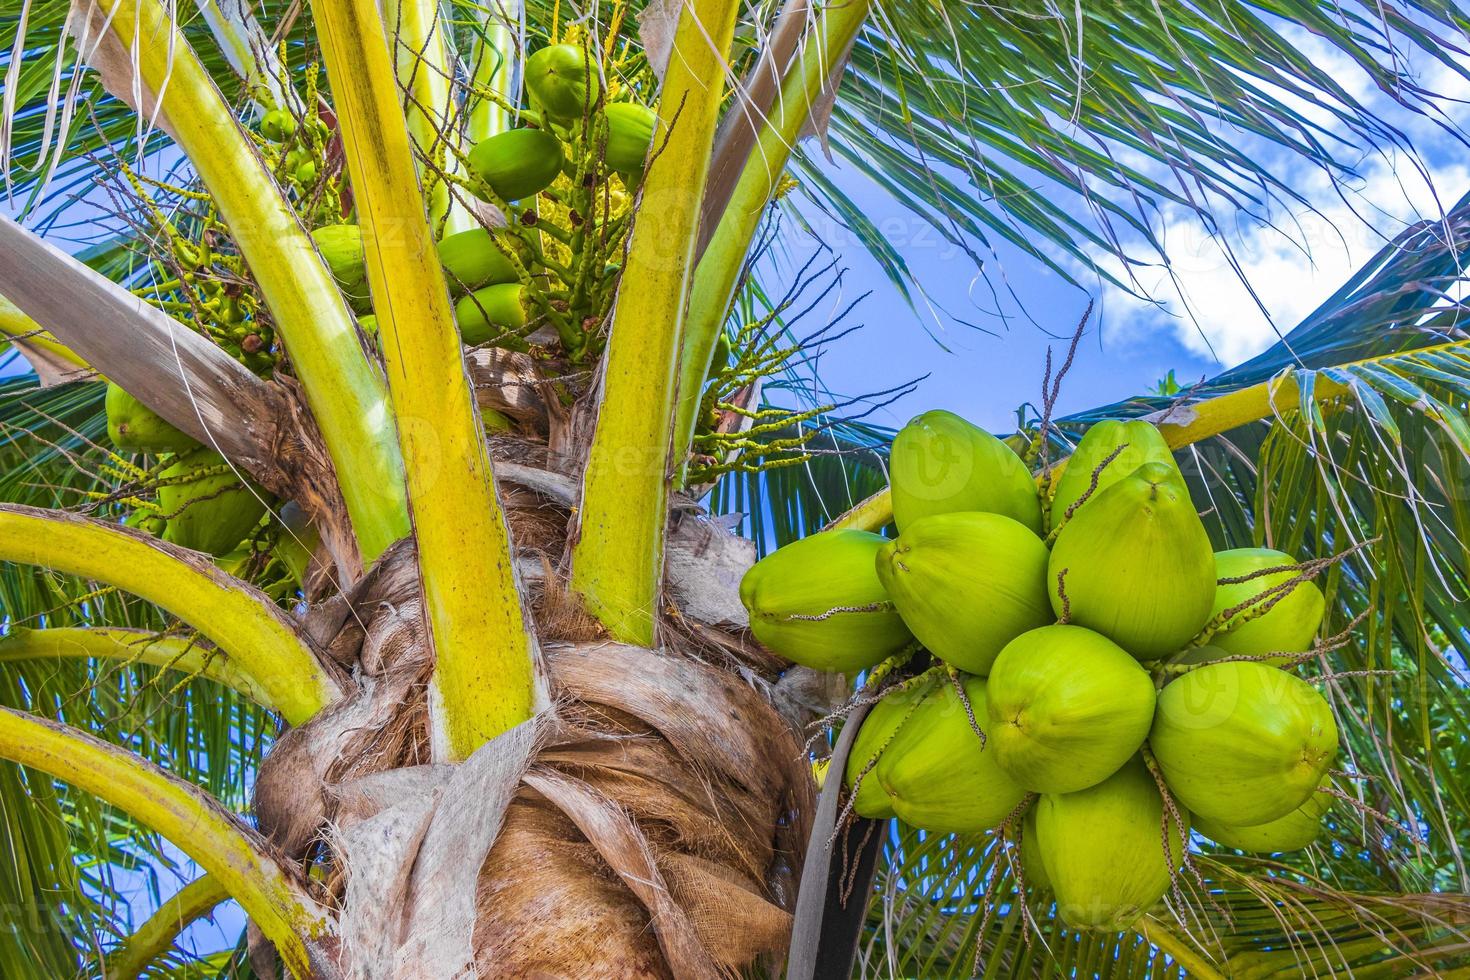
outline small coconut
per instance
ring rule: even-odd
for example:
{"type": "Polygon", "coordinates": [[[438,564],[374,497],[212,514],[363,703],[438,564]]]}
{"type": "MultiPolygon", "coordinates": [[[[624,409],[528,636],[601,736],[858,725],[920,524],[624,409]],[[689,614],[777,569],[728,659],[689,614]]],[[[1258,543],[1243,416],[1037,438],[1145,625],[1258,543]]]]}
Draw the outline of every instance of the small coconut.
{"type": "Polygon", "coordinates": [[[517,201],[534,196],[552,184],[561,173],[565,158],[560,142],[548,131],[531,128],[518,128],[495,134],[476,144],[467,155],[472,170],[486,182],[494,193],[504,201],[517,201]]]}
{"type": "MultiPolygon", "coordinates": [[[[1062,919],[1073,928],[1123,931],[1162,898],[1184,857],[1184,841],[1171,818],[1168,827],[1168,862],[1165,858],[1163,802],[1155,782],[1140,758],[1134,757],[1105,781],[1075,793],[1041,796],[1036,805],[1037,843],[1062,919]]],[[[1181,812],[1187,830],[1189,816],[1181,812]]]]}
{"type": "Polygon", "coordinates": [[[1038,840],[1036,824],[1037,807],[1033,805],[1026,813],[1023,823],[1019,857],[1026,886],[1035,893],[1050,891],[1052,887],[1038,840]]]}
{"type": "Polygon", "coordinates": [[[1061,524],[1068,509],[1088,491],[1094,473],[1110,455],[1117,451],[1117,456],[1098,472],[1098,485],[1083,506],[1087,506],[1105,489],[1146,463],[1157,462],[1175,466],[1172,453],[1156,426],[1142,420],[1105,420],[1090,427],[1080,441],[1053,487],[1049,506],[1051,526],[1056,527],[1061,524]]]}
{"type": "MultiPolygon", "coordinates": [[[[1313,792],[1303,804],[1283,817],[1253,826],[1233,826],[1204,818],[1197,818],[1195,827],[1203,836],[1223,846],[1251,852],[1267,854],[1299,850],[1313,843],[1319,835],[1323,818],[1330,808],[1333,800],[1330,794],[1321,791],[1319,786],[1319,791],[1313,792]]],[[[1327,777],[1322,781],[1321,787],[1330,786],[1331,779],[1327,777]]]]}
{"type": "Polygon", "coordinates": [[[161,472],[157,497],[159,509],[166,522],[162,537],[166,541],[215,556],[225,555],[239,545],[254,529],[266,512],[267,504],[262,491],[252,483],[242,480],[219,453],[201,448],[178,458],[161,472]]]}
{"type": "Polygon", "coordinates": [[[1175,797],[1203,819],[1236,826],[1252,826],[1282,818],[1303,804],[1318,786],[1337,755],[1338,733],[1331,707],[1315,688],[1287,672],[1255,662],[1228,662],[1199,667],[1167,685],[1160,694],[1149,742],[1175,797]]]}
{"type": "Polygon", "coordinates": [[[311,236],[334,279],[354,310],[363,311],[371,307],[366,267],[366,257],[362,232],[359,226],[344,223],[320,227],[311,232],[311,236]]]}
{"type": "Polygon", "coordinates": [[[846,788],[851,791],[856,784],[857,790],[854,811],[860,816],[875,819],[886,819],[894,816],[891,799],[880,785],[875,773],[879,759],[897,731],[908,722],[926,691],[922,686],[892,690],[871,707],[863,721],[850,751],[844,775],[846,788]]]}
{"type": "Polygon", "coordinates": [[[1211,544],[1178,470],[1171,464],[1151,462],[1112,484],[1078,512],[1059,533],[1049,557],[1048,580],[1052,606],[1058,616],[1069,615],[1068,621],[1102,633],[1139,659],[1155,659],[1180,649],[1195,636],[1208,619],[1215,594],[1215,564],[1211,544]]]}
{"type": "Polygon", "coordinates": [[[109,382],[106,390],[105,405],[109,438],[119,449],[136,452],[183,452],[198,447],[198,443],[116,384],[109,382]]]}
{"type": "Polygon", "coordinates": [[[580,45],[554,44],[535,51],[526,61],[523,73],[525,87],[536,102],[550,116],[564,124],[580,119],[599,96],[601,89],[599,68],[580,45]]]}
{"type": "Polygon", "coordinates": [[[740,583],[741,599],[749,613],[752,632],[763,645],[798,664],[820,670],[850,673],[865,669],[898,652],[913,639],[878,576],[874,561],[887,540],[878,535],[852,529],[818,533],[787,545],[766,556],[749,569],[740,583]]]}
{"type": "Polygon", "coordinates": [[[1106,779],[1136,753],[1149,731],[1155,708],[1155,688],[1149,674],[1127,652],[1102,635],[1078,626],[1054,625],[1032,630],[1011,641],[997,657],[989,676],[987,709],[992,722],[989,730],[997,761],[1004,771],[1028,790],[1049,793],[1073,793],[1106,779]]]}
{"type": "Polygon", "coordinates": [[[907,527],[897,539],[882,546],[878,553],[877,574],[912,633],[937,657],[972,674],[987,675],[997,654],[1012,638],[1053,620],[1046,596],[1045,572],[1048,551],[1036,534],[1009,517],[991,513],[959,512],[921,518],[907,527]]]}
{"type": "MultiPolygon", "coordinates": [[[[874,774],[896,816],[914,827],[940,833],[978,832],[997,826],[1019,804],[1026,792],[997,766],[994,750],[983,745],[969,719],[965,704],[952,683],[944,682],[930,688],[879,758],[874,774]]],[[[986,681],[973,675],[960,681],[980,732],[988,732],[990,725],[986,709],[986,681]]]]}
{"type": "MultiPolygon", "coordinates": [[[[1210,643],[1232,654],[1255,655],[1277,652],[1289,653],[1304,652],[1309,649],[1323,619],[1325,603],[1321,590],[1311,581],[1300,582],[1281,598],[1265,594],[1270,589],[1292,580],[1297,573],[1285,571],[1255,577],[1239,583],[1217,584],[1211,618],[1259,597],[1260,601],[1233,617],[1230,625],[1213,635],[1210,643]],[[1259,610],[1274,599],[1274,604],[1262,615],[1259,610]]],[[[1267,569],[1298,564],[1296,560],[1286,553],[1265,548],[1247,548],[1217,552],[1215,556],[1217,580],[1239,578],[1267,569]]],[[[1269,664],[1286,663],[1289,656],[1264,661],[1269,664]]]]}
{"type": "Polygon", "coordinates": [[[961,511],[997,513],[1012,518],[1034,532],[1041,532],[1041,507],[1034,480],[1017,453],[1005,443],[953,413],[937,410],[918,415],[902,428],[895,437],[890,455],[890,481],[895,521],[901,533],[915,521],[928,516],[961,511]]]}

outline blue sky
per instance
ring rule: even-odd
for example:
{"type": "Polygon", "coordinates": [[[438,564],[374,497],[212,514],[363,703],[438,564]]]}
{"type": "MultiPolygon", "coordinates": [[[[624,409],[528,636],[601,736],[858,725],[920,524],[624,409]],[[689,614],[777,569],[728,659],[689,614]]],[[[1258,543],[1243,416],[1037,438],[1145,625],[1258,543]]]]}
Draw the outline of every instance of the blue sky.
{"type": "MultiPolygon", "coordinates": [[[[934,305],[916,310],[888,283],[853,235],[836,226],[817,229],[838,254],[848,274],[829,306],[835,312],[869,289],[874,291],[853,316],[867,327],[822,356],[821,379],[834,392],[855,396],[928,374],[918,391],[872,417],[894,427],[928,408],[947,408],[997,431],[1014,426],[1014,408],[1038,397],[1046,348],[1071,333],[1091,297],[1097,311],[1059,402],[1060,414],[1109,403],[1150,388],[1172,369],[1182,384],[1218,373],[1262,351],[1330,296],[1354,271],[1414,219],[1436,217],[1470,189],[1467,149],[1446,128],[1470,124],[1470,84],[1431,58],[1407,59],[1426,87],[1445,96],[1443,121],[1416,115],[1391,102],[1353,63],[1303,31],[1292,38],[1354,96],[1408,136],[1418,153],[1345,152],[1359,176],[1335,185],[1321,170],[1254,137],[1223,131],[1219,134],[1268,166],[1306,199],[1307,204],[1272,209],[1268,225],[1227,211],[1219,214],[1222,235],[1251,286],[1247,289],[1219,246],[1193,217],[1167,210],[1150,223],[1170,253],[1177,283],[1160,267],[1138,272],[1139,283],[1154,304],[1111,287],[1074,262],[1066,264],[1081,286],[1068,282],[1016,248],[999,247],[980,274],[969,256],[947,244],[851,168],[835,167],[832,175],[900,251],[934,305]]],[[[1331,124],[1325,109],[1282,94],[1284,99],[1313,120],[1331,124]]],[[[811,240],[793,245],[793,265],[810,252],[811,240]]]]}

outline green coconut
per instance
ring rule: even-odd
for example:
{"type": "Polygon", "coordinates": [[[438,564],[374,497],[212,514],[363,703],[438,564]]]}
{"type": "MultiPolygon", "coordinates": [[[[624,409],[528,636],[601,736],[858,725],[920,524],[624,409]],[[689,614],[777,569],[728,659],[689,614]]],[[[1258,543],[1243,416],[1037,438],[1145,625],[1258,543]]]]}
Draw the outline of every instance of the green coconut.
{"type": "Polygon", "coordinates": [[[198,445],[195,440],[175,427],[116,384],[108,382],[105,399],[108,435],[114,445],[123,450],[135,452],[181,452],[190,450],[198,445]]]}
{"type": "Polygon", "coordinates": [[[1089,505],[1107,487],[1127,476],[1146,463],[1161,462],[1174,465],[1172,452],[1155,426],[1143,420],[1120,421],[1107,419],[1092,426],[1083,436],[1053,487],[1050,505],[1051,527],[1061,525],[1068,508],[1088,491],[1094,471],[1120,446],[1127,446],[1098,474],[1098,487],[1088,499],[1089,505]]]}
{"type": "MultiPolygon", "coordinates": [[[[1318,791],[1312,793],[1303,804],[1283,817],[1253,826],[1233,826],[1204,818],[1197,818],[1195,827],[1203,836],[1221,845],[1246,851],[1267,854],[1299,850],[1313,843],[1319,835],[1323,818],[1334,800],[1328,793],[1318,791]]],[[[1321,786],[1330,786],[1330,776],[1322,781],[1321,786]]]]}
{"type": "Polygon", "coordinates": [[[966,511],[995,513],[1010,517],[1037,534],[1041,532],[1041,506],[1033,478],[1016,452],[996,437],[948,411],[934,410],[917,416],[899,431],[893,442],[890,457],[890,482],[895,520],[900,532],[917,520],[932,515],[966,511]]]}
{"type": "Polygon", "coordinates": [[[1215,593],[1215,564],[1211,544],[1179,471],[1171,464],[1156,462],[1146,464],[1113,484],[1077,512],[1059,533],[1049,557],[1048,580],[1052,607],[1060,618],[1069,611],[1069,622],[1100,632],[1140,659],[1154,659],[1176,651],[1196,635],[1208,619],[1215,593]],[[1065,604],[1058,581],[1065,569],[1065,604]]]}
{"type": "MultiPolygon", "coordinates": [[[[1258,655],[1275,652],[1299,653],[1309,650],[1323,619],[1325,603],[1321,590],[1311,581],[1300,582],[1262,614],[1258,611],[1274,597],[1262,595],[1271,587],[1280,585],[1296,577],[1295,572],[1283,571],[1255,577],[1241,583],[1217,584],[1211,618],[1259,597],[1260,601],[1233,617],[1230,625],[1212,636],[1211,643],[1233,655],[1258,655]]],[[[1283,552],[1259,547],[1218,552],[1215,556],[1217,580],[1237,578],[1267,569],[1298,564],[1295,559],[1283,552]]],[[[1286,663],[1291,657],[1284,656],[1264,662],[1270,664],[1286,663]]]]}
{"type": "Polygon", "coordinates": [[[502,238],[497,242],[497,236],[482,228],[473,228],[446,237],[438,243],[437,250],[452,291],[457,293],[480,288],[487,285],[515,282],[519,276],[506,250],[516,251],[512,242],[502,238]]]}
{"type": "Polygon", "coordinates": [[[1022,634],[1004,647],[990,670],[988,689],[988,715],[994,720],[988,732],[1000,767],[1027,790],[1048,793],[1071,793],[1102,782],[1136,753],[1150,730],[1156,699],[1152,678],[1131,655],[1104,636],[1082,627],[1054,624],[1022,634]]]}
{"type": "Polygon", "coordinates": [[[657,123],[657,114],[652,110],[636,103],[614,103],[606,106],[604,112],[607,123],[607,139],[603,149],[605,164],[610,170],[625,174],[635,174],[642,170],[648,155],[657,123]]]}
{"type": "Polygon", "coordinates": [[[1039,845],[1036,826],[1037,807],[1033,805],[1026,813],[1023,823],[1019,857],[1026,886],[1033,891],[1040,892],[1050,891],[1052,886],[1039,845]]]}
{"type": "MultiPolygon", "coordinates": [[[[1185,842],[1171,818],[1168,829],[1168,862],[1162,837],[1164,805],[1155,782],[1140,758],[1135,757],[1102,783],[1074,793],[1045,795],[1035,804],[1038,848],[1062,919],[1073,928],[1121,932],[1162,899],[1185,855],[1185,842]]],[[[1188,826],[1189,815],[1180,813],[1188,826]]]]}
{"type": "Polygon", "coordinates": [[[1002,648],[1018,635],[1054,620],[1046,596],[1045,571],[1048,551],[1035,533],[1009,517],[991,513],[957,512],[916,519],[893,541],[886,543],[878,552],[877,573],[910,631],[937,657],[970,673],[985,676],[1002,648]]]}
{"type": "Polygon", "coordinates": [[[218,452],[201,448],[178,458],[161,472],[157,497],[158,507],[166,522],[162,539],[183,547],[217,556],[225,555],[241,543],[254,529],[266,512],[266,502],[261,489],[243,481],[218,452]]]}
{"type": "Polygon", "coordinates": [[[264,114],[261,119],[260,128],[261,135],[270,142],[279,143],[291,138],[297,131],[297,122],[294,116],[288,111],[281,109],[272,109],[264,114]]]}
{"type": "Polygon", "coordinates": [[[892,690],[875,704],[864,718],[850,751],[844,776],[846,788],[850,791],[857,785],[854,810],[859,816],[875,819],[886,819],[894,816],[891,799],[881,786],[875,774],[877,762],[897,731],[908,721],[923,698],[925,688],[919,687],[892,690]]]}
{"type": "Polygon", "coordinates": [[[743,577],[739,594],[750,616],[752,633],[763,645],[800,665],[819,670],[851,673],[871,667],[899,651],[913,639],[879,578],[874,561],[887,540],[878,535],[858,530],[837,530],[815,534],[786,545],[757,562],[743,577]]]}
{"type": "Polygon", "coordinates": [[[477,345],[524,327],[527,322],[523,286],[519,283],[505,283],[482,288],[460,299],[455,306],[456,318],[464,344],[477,345]]]}
{"type": "Polygon", "coordinates": [[[476,144],[468,155],[470,166],[489,186],[496,196],[506,201],[516,201],[533,196],[548,187],[561,172],[564,159],[561,144],[552,133],[540,129],[518,128],[494,135],[476,144]]]}
{"type": "Polygon", "coordinates": [[[369,309],[370,297],[366,269],[366,256],[360,227],[352,224],[336,224],[320,227],[311,232],[311,236],[338,286],[355,310],[369,309]]]}
{"type": "Polygon", "coordinates": [[[1338,733],[1331,707],[1317,690],[1301,679],[1276,668],[1253,662],[1228,662],[1198,667],[1166,686],[1160,694],[1149,742],[1174,795],[1201,818],[1237,826],[1252,826],[1282,818],[1303,804],[1318,786],[1337,755],[1338,733]]]}
{"type": "Polygon", "coordinates": [[[527,59],[524,69],[524,83],[532,98],[551,118],[564,124],[583,118],[600,93],[600,79],[597,66],[591,61],[583,47],[570,44],[554,44],[538,50],[527,59]]]}
{"type": "MultiPolygon", "coordinates": [[[[978,832],[997,826],[1020,803],[1026,791],[997,766],[995,752],[980,742],[954,684],[943,682],[931,687],[882,753],[873,772],[895,815],[914,827],[940,833],[978,832]]],[[[985,733],[991,728],[986,709],[986,684],[983,678],[970,676],[961,680],[977,726],[985,733]]]]}

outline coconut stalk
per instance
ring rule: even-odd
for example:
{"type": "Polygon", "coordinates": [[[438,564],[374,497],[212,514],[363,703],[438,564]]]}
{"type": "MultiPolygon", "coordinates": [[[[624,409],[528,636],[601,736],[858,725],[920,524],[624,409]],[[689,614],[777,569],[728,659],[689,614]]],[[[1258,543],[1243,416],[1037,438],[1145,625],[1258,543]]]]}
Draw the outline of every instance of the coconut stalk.
{"type": "Polygon", "coordinates": [[[407,517],[402,496],[403,469],[381,380],[359,342],[355,321],[314,246],[217,88],[159,0],[73,0],[74,19],[81,20],[82,48],[112,94],[128,102],[139,96],[144,118],[156,117],[191,161],[250,268],[283,341],[334,466],[364,561],[371,564],[389,544],[407,534],[407,517]]]}
{"type": "Polygon", "coordinates": [[[516,87],[514,75],[514,56],[517,50],[516,32],[513,20],[519,21],[520,0],[512,0],[508,3],[495,0],[487,7],[473,37],[470,59],[473,89],[466,99],[466,138],[471,145],[512,128],[511,113],[495,100],[477,94],[477,89],[495,93],[510,103],[516,102],[516,87]]]}
{"type": "Polygon", "coordinates": [[[383,22],[391,45],[397,80],[405,103],[405,124],[420,157],[431,165],[420,167],[432,227],[449,235],[475,226],[472,216],[452,200],[447,183],[435,172],[457,165],[457,157],[448,152],[447,141],[452,138],[455,109],[452,88],[454,69],[446,42],[447,22],[441,19],[438,0],[388,0],[383,5],[383,22]]]}
{"type": "Polygon", "coordinates": [[[219,886],[242,905],[252,922],[272,941],[291,975],[304,978],[313,975],[306,940],[325,932],[327,916],[290,869],[283,865],[261,838],[200,789],[133,754],[69,727],[7,708],[0,708],[0,758],[31,767],[100,797],[150,827],[184,851],[219,882],[219,886]]]}
{"type": "Polygon", "coordinates": [[[604,363],[602,403],[583,478],[579,536],[573,547],[572,587],[617,639],[642,645],[653,644],[655,614],[662,577],[679,354],[702,197],[722,99],[727,57],[740,4],[731,0],[691,0],[682,7],[659,103],[659,132],[668,132],[667,140],[654,146],[624,268],[613,319],[611,338],[604,363]]]}
{"type": "Polygon", "coordinates": [[[779,95],[792,58],[808,31],[812,17],[811,0],[786,0],[765,40],[759,58],[743,80],[739,92],[721,122],[712,156],[711,171],[706,187],[697,257],[703,254],[727,205],[775,100],[779,95]]]}
{"type": "Polygon", "coordinates": [[[180,672],[191,678],[201,677],[223,685],[245,696],[258,705],[270,711],[280,711],[268,692],[232,658],[193,637],[161,634],[142,630],[114,628],[59,627],[35,629],[15,626],[0,639],[0,663],[8,664],[47,659],[92,659],[144,664],[152,667],[180,672]]]}
{"type": "Polygon", "coordinates": [[[121,979],[141,976],[145,968],[169,949],[184,930],[195,921],[208,915],[220,904],[231,897],[221,880],[214,875],[206,874],[187,884],[168,900],[118,947],[108,953],[104,965],[104,977],[121,979]]]}
{"type": "Polygon", "coordinates": [[[91,370],[85,360],[58,340],[5,297],[0,295],[0,333],[10,338],[10,342],[23,350],[33,348],[80,372],[91,370]]]}
{"type": "Polygon", "coordinates": [[[0,503],[0,560],[36,565],[112,585],[155,604],[198,629],[260,687],[288,721],[301,725],[343,692],[287,618],[263,593],[219,570],[204,557],[112,525],[59,512],[0,503]]]}
{"type": "Polygon", "coordinates": [[[752,241],[803,128],[813,121],[813,107],[830,91],[835,67],[842,61],[869,14],[869,0],[854,0],[826,7],[805,40],[799,56],[783,80],[779,97],[760,130],[709,244],[695,270],[680,359],[679,402],[673,442],[681,476],[686,466],[704,383],[713,353],[752,241]]]}
{"type": "Polygon", "coordinates": [[[0,284],[13,301],[0,302],[0,326],[7,332],[45,327],[55,339],[67,345],[78,362],[106,363],[111,379],[185,433],[259,474],[276,468],[274,434],[280,398],[268,385],[210,341],[0,214],[0,284]]]}
{"type": "Polygon", "coordinates": [[[432,693],[436,753],[446,759],[464,759],[486,741],[530,718],[534,710],[535,638],[522,608],[511,547],[443,273],[422,205],[409,135],[404,127],[389,54],[373,0],[315,0],[313,7],[328,71],[335,82],[336,106],[363,232],[368,274],[407,475],[426,621],[436,659],[432,693]]]}

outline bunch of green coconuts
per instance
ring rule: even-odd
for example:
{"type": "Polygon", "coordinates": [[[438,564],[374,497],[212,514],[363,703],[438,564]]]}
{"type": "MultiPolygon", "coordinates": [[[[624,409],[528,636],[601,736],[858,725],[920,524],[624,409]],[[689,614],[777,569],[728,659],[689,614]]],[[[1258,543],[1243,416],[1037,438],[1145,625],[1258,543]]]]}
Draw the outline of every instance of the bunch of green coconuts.
{"type": "Polygon", "coordinates": [[[1282,552],[1255,548],[1215,552],[1166,441],[1148,421],[1102,422],[1088,430],[1060,475],[1043,489],[1011,446],[949,412],[931,411],[912,420],[893,440],[890,478],[896,538],[851,529],[820,532],[774,551],[749,570],[740,587],[755,638],[804,667],[849,674],[888,669],[921,648],[936,665],[891,686],[862,722],[844,772],[854,811],[865,818],[894,818],[937,833],[1000,829],[1016,840],[1027,887],[1051,891],[1063,920],[1076,928],[1123,929],[1162,898],[1180,870],[1193,832],[1221,845],[1256,852],[1283,852],[1310,845],[1332,797],[1327,790],[1339,740],[1332,709],[1316,688],[1287,670],[1313,647],[1325,604],[1306,567],[1282,552]]]}
{"type": "MultiPolygon", "coordinates": [[[[519,112],[519,125],[478,142],[467,153],[467,189],[522,224],[545,223],[547,211],[567,210],[556,199],[538,199],[562,176],[584,171],[600,181],[617,174],[620,194],[637,185],[652,145],[658,118],[652,109],[634,102],[605,102],[599,66],[581,45],[562,43],[537,49],[526,61],[523,81],[531,103],[519,112]]],[[[517,339],[538,314],[534,283],[547,279],[541,238],[511,230],[478,227],[444,236],[436,246],[451,289],[456,296],[456,320],[464,343],[519,347],[517,339]]],[[[361,229],[353,223],[320,226],[312,234],[322,255],[367,333],[377,331],[368,290],[361,229]]],[[[568,224],[576,229],[588,216],[568,213],[568,224]]]]}
{"type": "MultiPolygon", "coordinates": [[[[563,174],[592,173],[599,182],[617,176],[620,196],[637,183],[651,147],[657,120],[654,111],[634,102],[608,102],[603,94],[599,67],[581,44],[552,44],[532,53],[524,67],[524,85],[531,103],[519,113],[519,125],[481,141],[468,151],[467,189],[521,220],[520,227],[493,230],[481,226],[441,237],[436,245],[455,303],[457,325],[465,344],[495,343],[524,350],[519,335],[534,326],[540,303],[554,307],[558,300],[536,235],[527,226],[567,208],[544,194],[563,174]]],[[[259,527],[271,500],[215,451],[200,445],[119,386],[109,383],[106,399],[109,438],[119,452],[152,454],[158,461],[138,478],[153,491],[154,500],[139,503],[127,522],[176,544],[219,557],[232,553],[259,527]]],[[[307,218],[328,217],[310,236],[367,336],[376,335],[361,227],[343,218],[331,194],[317,201],[331,131],[314,111],[299,120],[283,108],[263,113],[256,138],[269,157],[279,162],[277,178],[293,190],[307,218]]],[[[275,364],[274,336],[252,296],[237,299],[232,287],[201,273],[191,285],[204,296],[199,305],[214,316],[212,338],[257,373],[269,374],[275,364]]],[[[297,535],[283,536],[296,566],[306,564],[297,535]]],[[[187,268],[210,265],[218,256],[201,259],[191,254],[175,262],[187,268]]],[[[177,239],[175,249],[201,251],[205,246],[177,239]]]]}

